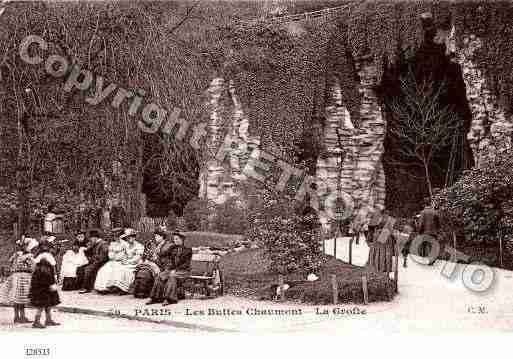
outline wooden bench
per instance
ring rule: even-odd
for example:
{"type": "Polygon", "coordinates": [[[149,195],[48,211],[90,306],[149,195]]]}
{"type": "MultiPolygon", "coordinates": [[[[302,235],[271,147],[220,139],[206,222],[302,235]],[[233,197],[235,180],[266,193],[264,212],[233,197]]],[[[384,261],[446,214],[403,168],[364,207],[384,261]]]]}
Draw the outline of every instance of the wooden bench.
{"type": "Polygon", "coordinates": [[[184,279],[184,289],[194,293],[202,293],[206,298],[211,298],[223,295],[224,290],[224,286],[222,273],[219,267],[219,262],[220,256],[216,254],[206,253],[196,253],[192,255],[191,266],[191,275],[184,279]]]}

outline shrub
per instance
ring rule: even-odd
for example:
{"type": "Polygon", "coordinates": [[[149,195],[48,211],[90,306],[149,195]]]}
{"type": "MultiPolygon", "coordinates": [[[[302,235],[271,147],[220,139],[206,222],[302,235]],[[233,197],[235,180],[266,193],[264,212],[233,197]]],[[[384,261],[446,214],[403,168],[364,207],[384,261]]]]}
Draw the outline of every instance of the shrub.
{"type": "Polygon", "coordinates": [[[170,210],[166,219],[165,223],[167,227],[168,228],[172,229],[177,228],[178,221],[178,217],[176,215],[173,210],[170,210]]]}
{"type": "Polygon", "coordinates": [[[283,197],[278,197],[274,192],[263,190],[259,202],[252,205],[252,212],[249,216],[251,225],[246,234],[246,238],[256,243],[263,248],[271,263],[271,270],[280,273],[289,273],[301,270],[315,271],[322,265],[323,261],[319,239],[316,232],[317,222],[314,213],[305,215],[298,214],[296,202],[283,197]]]}
{"type": "Polygon", "coordinates": [[[229,234],[242,234],[246,232],[248,227],[248,221],[246,217],[246,212],[242,205],[238,203],[236,199],[229,199],[224,203],[216,206],[214,210],[214,214],[212,226],[215,232],[229,234]]]}
{"type": "Polygon", "coordinates": [[[210,216],[213,210],[213,204],[207,200],[203,199],[195,199],[188,202],[184,209],[183,214],[183,218],[185,222],[187,229],[191,231],[205,231],[209,229],[210,216]]]}
{"type": "Polygon", "coordinates": [[[498,155],[480,168],[475,168],[465,172],[463,176],[452,186],[443,190],[435,196],[435,204],[439,209],[442,219],[444,232],[454,231],[467,240],[480,242],[489,241],[494,241],[501,235],[509,235],[513,230],[513,151],[509,150],[498,155]]]}

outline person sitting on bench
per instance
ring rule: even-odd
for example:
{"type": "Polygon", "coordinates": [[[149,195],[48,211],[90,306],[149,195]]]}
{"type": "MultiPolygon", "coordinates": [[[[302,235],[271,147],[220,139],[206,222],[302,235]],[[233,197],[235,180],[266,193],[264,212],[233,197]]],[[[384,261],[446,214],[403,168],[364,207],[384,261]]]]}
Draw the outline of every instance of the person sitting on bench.
{"type": "Polygon", "coordinates": [[[171,248],[175,245],[172,240],[168,240],[168,233],[160,228],[154,231],[154,238],[148,241],[145,245],[141,263],[137,265],[135,272],[135,277],[133,289],[134,298],[146,298],[149,296],[154,284],[155,279],[165,266],[161,259],[167,258],[171,248]]]}
{"type": "Polygon", "coordinates": [[[147,304],[153,304],[163,302],[163,306],[178,303],[178,292],[184,278],[190,277],[190,272],[192,256],[192,249],[188,247],[184,246],[184,242],[185,236],[178,232],[173,232],[173,238],[175,245],[171,250],[167,267],[158,275],[156,279],[150,295],[151,299],[147,304]]]}
{"type": "Polygon", "coordinates": [[[109,259],[108,255],[109,251],[109,243],[102,239],[101,235],[99,230],[91,230],[89,236],[90,234],[90,245],[88,252],[91,256],[87,265],[83,266],[84,279],[83,280],[81,294],[91,292],[93,289],[97,274],[99,270],[109,259]]]}

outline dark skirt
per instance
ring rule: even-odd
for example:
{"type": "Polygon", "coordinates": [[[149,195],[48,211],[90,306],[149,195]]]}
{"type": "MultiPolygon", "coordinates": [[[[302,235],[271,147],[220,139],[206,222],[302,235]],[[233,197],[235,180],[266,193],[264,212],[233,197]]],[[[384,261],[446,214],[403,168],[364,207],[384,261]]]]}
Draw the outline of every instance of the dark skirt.
{"type": "Polygon", "coordinates": [[[154,284],[154,275],[149,268],[139,268],[136,273],[133,287],[133,291],[134,297],[139,298],[146,298],[149,296],[154,284]]]}
{"type": "Polygon", "coordinates": [[[72,291],[79,290],[80,288],[77,278],[67,277],[66,276],[63,280],[62,289],[64,291],[72,291]]]}
{"type": "Polygon", "coordinates": [[[85,273],[85,269],[87,265],[84,265],[77,268],[76,284],[78,288],[76,289],[81,289],[83,288],[85,273]]]}
{"type": "Polygon", "coordinates": [[[34,306],[40,308],[52,307],[60,304],[59,292],[50,290],[50,287],[55,284],[55,272],[53,266],[43,261],[36,265],[36,267],[32,277],[30,291],[30,303],[34,306]]]}

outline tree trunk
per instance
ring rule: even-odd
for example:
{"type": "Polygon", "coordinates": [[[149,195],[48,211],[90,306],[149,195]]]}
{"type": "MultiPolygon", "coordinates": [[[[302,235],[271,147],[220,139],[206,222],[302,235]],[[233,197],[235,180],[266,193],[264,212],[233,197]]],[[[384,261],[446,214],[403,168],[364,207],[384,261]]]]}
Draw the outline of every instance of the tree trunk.
{"type": "MultiPolygon", "coordinates": [[[[26,165],[25,152],[23,147],[24,141],[23,130],[21,121],[19,118],[17,123],[18,141],[18,149],[16,169],[16,180],[17,202],[17,208],[18,212],[17,219],[18,229],[17,233],[18,237],[25,233],[27,229],[28,199],[27,190],[26,165]]],[[[17,241],[20,238],[16,238],[17,241]]]]}
{"type": "Polygon", "coordinates": [[[137,150],[136,181],[136,188],[131,187],[133,192],[134,190],[133,203],[135,208],[135,212],[131,216],[131,220],[138,220],[145,215],[146,209],[146,203],[144,194],[142,193],[143,177],[143,167],[144,145],[142,133],[136,128],[137,134],[137,150]]]}
{"type": "Polygon", "coordinates": [[[499,262],[500,268],[503,268],[503,244],[502,231],[499,231],[499,262]]]}
{"type": "Polygon", "coordinates": [[[429,168],[429,163],[425,160],[423,159],[422,161],[424,166],[426,179],[426,184],[427,182],[429,193],[430,199],[432,202],[433,198],[432,184],[431,182],[429,168]]]}

